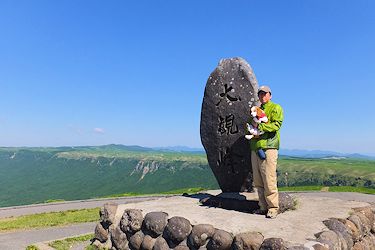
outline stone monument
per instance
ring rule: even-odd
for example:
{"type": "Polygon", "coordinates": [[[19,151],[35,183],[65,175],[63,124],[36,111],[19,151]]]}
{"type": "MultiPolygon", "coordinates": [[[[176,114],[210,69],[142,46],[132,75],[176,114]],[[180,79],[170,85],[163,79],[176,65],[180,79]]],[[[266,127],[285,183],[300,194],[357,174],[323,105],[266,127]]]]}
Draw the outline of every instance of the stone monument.
{"type": "Polygon", "coordinates": [[[217,180],[220,187],[223,192],[243,192],[252,190],[252,172],[250,156],[250,146],[249,141],[245,139],[246,129],[246,123],[250,118],[250,107],[260,104],[257,96],[258,84],[254,73],[250,65],[242,58],[236,57],[228,59],[222,59],[217,67],[210,75],[207,81],[205,89],[202,107],[200,129],[201,140],[206,152],[209,165],[213,172],[217,180]]]}

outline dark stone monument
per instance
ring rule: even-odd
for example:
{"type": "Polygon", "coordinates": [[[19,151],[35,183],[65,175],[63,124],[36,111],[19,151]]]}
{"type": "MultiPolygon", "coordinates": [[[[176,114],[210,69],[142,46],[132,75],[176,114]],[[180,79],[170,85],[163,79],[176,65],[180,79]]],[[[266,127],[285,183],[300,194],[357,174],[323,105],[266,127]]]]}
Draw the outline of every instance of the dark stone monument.
{"type": "Polygon", "coordinates": [[[223,192],[240,192],[252,190],[252,176],[249,141],[245,139],[246,129],[246,124],[249,120],[251,107],[259,104],[257,95],[258,85],[256,78],[249,64],[243,58],[235,57],[237,58],[222,59],[217,67],[211,74],[208,79],[206,84],[202,107],[200,129],[201,140],[207,154],[208,162],[217,180],[220,187],[223,192]]]}

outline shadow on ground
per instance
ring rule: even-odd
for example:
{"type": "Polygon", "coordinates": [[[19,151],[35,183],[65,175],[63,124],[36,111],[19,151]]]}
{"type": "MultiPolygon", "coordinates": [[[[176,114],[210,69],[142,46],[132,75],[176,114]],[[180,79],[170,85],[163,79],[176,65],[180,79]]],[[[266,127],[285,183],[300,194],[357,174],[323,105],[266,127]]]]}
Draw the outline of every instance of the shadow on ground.
{"type": "MultiPolygon", "coordinates": [[[[243,195],[239,193],[232,193],[230,198],[219,195],[215,196],[210,194],[204,193],[200,193],[196,194],[191,194],[193,195],[184,194],[185,197],[188,197],[198,199],[202,206],[221,208],[228,210],[234,210],[239,212],[254,213],[255,210],[259,209],[258,202],[257,200],[249,200],[243,195]]],[[[289,195],[285,193],[279,193],[279,213],[282,213],[286,211],[295,209],[295,202],[293,198],[289,195]]]]}
{"type": "Polygon", "coordinates": [[[245,196],[238,193],[239,194],[236,193],[232,194],[233,198],[226,198],[205,193],[198,193],[200,194],[184,195],[184,196],[192,198],[198,199],[202,206],[213,207],[221,208],[229,210],[233,210],[241,212],[253,213],[255,210],[259,208],[258,203],[257,201],[253,200],[246,200],[245,196]]]}

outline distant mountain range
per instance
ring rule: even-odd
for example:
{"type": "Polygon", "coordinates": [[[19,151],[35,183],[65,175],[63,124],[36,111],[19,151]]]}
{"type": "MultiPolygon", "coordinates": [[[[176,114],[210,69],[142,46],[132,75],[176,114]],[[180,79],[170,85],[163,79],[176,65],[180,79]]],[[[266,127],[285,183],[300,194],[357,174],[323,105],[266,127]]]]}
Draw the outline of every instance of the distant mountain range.
{"type": "MultiPolygon", "coordinates": [[[[375,160],[375,156],[366,155],[357,153],[353,153],[349,154],[332,151],[316,150],[307,150],[287,149],[280,149],[279,154],[285,156],[304,158],[318,158],[322,159],[325,158],[330,159],[328,158],[337,159],[343,158],[364,159],[375,160]]],[[[155,147],[151,149],[158,150],[168,151],[181,152],[200,152],[204,153],[205,152],[203,148],[193,148],[185,146],[173,146],[169,147],[155,147]]]]}
{"type": "Polygon", "coordinates": [[[152,149],[166,151],[183,152],[204,152],[204,149],[202,148],[195,148],[184,146],[172,146],[168,147],[155,147],[152,149]]]}
{"type": "MultiPolygon", "coordinates": [[[[90,151],[94,150],[107,151],[121,151],[126,150],[136,152],[152,152],[156,151],[173,152],[178,152],[201,153],[205,153],[204,148],[198,148],[179,145],[177,146],[153,147],[146,147],[135,145],[109,144],[108,145],[94,146],[75,146],[55,147],[47,148],[50,149],[67,151],[74,150],[86,150],[90,151]]],[[[333,151],[319,150],[310,150],[288,149],[280,149],[279,154],[285,156],[303,158],[330,159],[342,159],[346,158],[351,159],[360,159],[375,160],[375,155],[368,155],[356,153],[342,153],[333,151]]],[[[17,147],[13,149],[17,149],[32,149],[32,147],[17,147]]],[[[41,147],[34,148],[40,150],[41,147]]],[[[12,149],[10,146],[9,149],[12,149]]]]}
{"type": "Polygon", "coordinates": [[[306,158],[319,158],[324,159],[322,158],[328,159],[326,158],[338,159],[343,158],[362,159],[375,160],[374,156],[365,155],[356,153],[348,154],[331,151],[313,150],[299,150],[281,149],[280,151],[280,155],[295,157],[306,158]]]}

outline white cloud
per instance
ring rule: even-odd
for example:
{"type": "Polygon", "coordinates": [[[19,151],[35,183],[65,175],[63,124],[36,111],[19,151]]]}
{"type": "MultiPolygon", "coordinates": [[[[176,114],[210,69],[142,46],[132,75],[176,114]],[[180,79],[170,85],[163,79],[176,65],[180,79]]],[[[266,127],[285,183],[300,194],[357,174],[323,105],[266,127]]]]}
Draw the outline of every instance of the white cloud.
{"type": "Polygon", "coordinates": [[[94,128],[94,132],[96,133],[103,134],[104,133],[104,129],[102,128],[94,128]]]}

